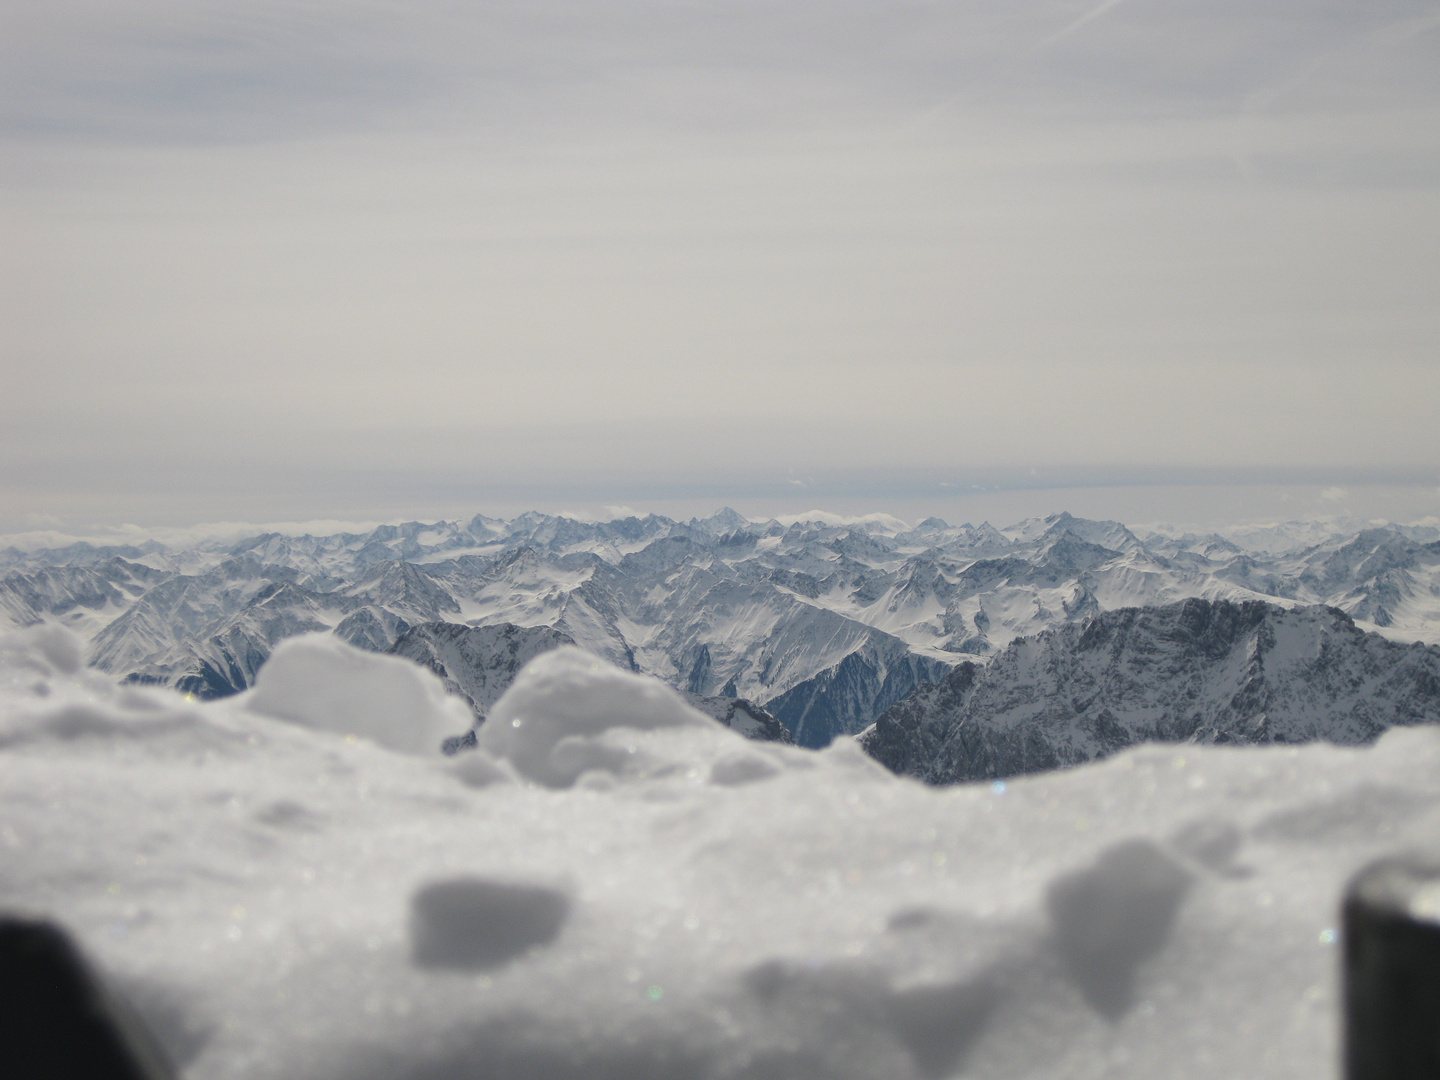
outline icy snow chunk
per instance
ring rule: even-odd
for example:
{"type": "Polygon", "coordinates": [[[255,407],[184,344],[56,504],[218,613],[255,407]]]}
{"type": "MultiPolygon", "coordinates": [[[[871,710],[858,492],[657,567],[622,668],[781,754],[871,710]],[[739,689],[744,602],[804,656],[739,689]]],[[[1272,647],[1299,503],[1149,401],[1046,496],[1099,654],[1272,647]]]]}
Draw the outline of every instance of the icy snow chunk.
{"type": "Polygon", "coordinates": [[[58,674],[73,675],[79,672],[83,663],[83,643],[79,637],[63,627],[47,625],[34,628],[28,632],[28,638],[36,650],[58,674]]]}
{"type": "Polygon", "coordinates": [[[655,679],[622,671],[575,647],[561,647],[529,661],[493,709],[477,735],[478,748],[511,763],[522,776],[552,788],[571,787],[586,772],[618,774],[629,770],[630,760],[655,746],[642,747],[620,728],[635,733],[677,729],[712,735],[717,742],[738,737],[684,703],[676,692],[655,679]]]}
{"type": "MultiPolygon", "coordinates": [[[[40,625],[0,635],[0,668],[15,674],[23,671],[46,677],[80,675],[83,669],[83,641],[69,630],[57,625],[40,625]]],[[[48,689],[35,691],[41,695],[48,693],[48,689]]]]}
{"type": "Polygon", "coordinates": [[[564,893],[553,888],[471,878],[435,882],[421,888],[412,899],[410,932],[414,964],[422,968],[440,968],[476,971],[498,966],[557,938],[570,910],[570,900],[564,893]]]}
{"type": "Polygon", "coordinates": [[[507,763],[497,761],[485,752],[476,751],[462,756],[450,767],[451,774],[455,776],[465,785],[474,788],[483,788],[498,784],[512,784],[516,782],[516,778],[507,763]]]}
{"type": "Polygon", "coordinates": [[[68,630],[53,625],[0,635],[0,748],[32,744],[64,745],[146,741],[154,751],[163,746],[171,752],[215,748],[235,742],[236,734],[208,721],[177,693],[141,687],[117,687],[110,679],[82,665],[80,641],[68,630]]]}
{"type": "Polygon", "coordinates": [[[363,651],[325,634],[311,634],[282,641],[258,673],[254,689],[246,704],[250,711],[321,730],[363,737],[400,752],[438,755],[444,738],[465,732],[473,719],[463,700],[446,694],[442,683],[433,674],[408,660],[363,651]]]}
{"type": "Polygon", "coordinates": [[[1137,966],[1163,948],[1176,914],[1193,880],[1191,874],[1148,840],[1135,840],[1119,844],[1103,852],[1094,866],[1054,881],[1046,897],[1059,952],[1071,976],[1087,1002],[1108,1019],[1117,1020],[1131,1008],[1137,966]]]}

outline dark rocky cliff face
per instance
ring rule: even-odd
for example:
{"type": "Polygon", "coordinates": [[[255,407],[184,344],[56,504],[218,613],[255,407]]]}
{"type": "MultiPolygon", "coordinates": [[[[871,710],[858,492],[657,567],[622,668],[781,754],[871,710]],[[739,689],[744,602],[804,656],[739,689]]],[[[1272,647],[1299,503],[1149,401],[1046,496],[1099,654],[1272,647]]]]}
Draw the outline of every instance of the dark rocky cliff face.
{"type": "Polygon", "coordinates": [[[386,651],[415,661],[427,667],[443,680],[448,691],[466,699],[478,719],[482,719],[511,683],[524,664],[540,654],[575,642],[569,635],[550,627],[522,627],[507,623],[497,625],[474,627],[443,622],[427,622],[410,628],[386,651]]]}
{"type": "Polygon", "coordinates": [[[922,778],[938,755],[949,729],[940,719],[957,715],[963,708],[983,667],[971,662],[964,662],[938,682],[921,684],[912,694],[891,706],[859,739],[870,754],[893,771],[922,778]]]}
{"type": "Polygon", "coordinates": [[[946,674],[949,665],[908,651],[898,642],[891,646],[869,644],[849,654],[839,663],[767,702],[765,707],[790,729],[798,746],[821,749],[841,735],[854,735],[867,721],[921,686],[946,674]]]}
{"type": "Polygon", "coordinates": [[[1391,726],[1440,722],[1440,647],[1398,644],[1359,629],[1342,611],[1320,606],[1286,610],[1261,602],[1238,603],[1192,599],[1166,607],[1121,609],[1014,642],[986,669],[963,664],[941,682],[920,689],[885,712],[860,738],[867,751],[895,771],[940,784],[1003,777],[1083,763],[1146,741],[1255,744],[1324,741],[1345,745],[1367,744],[1391,726]]]}

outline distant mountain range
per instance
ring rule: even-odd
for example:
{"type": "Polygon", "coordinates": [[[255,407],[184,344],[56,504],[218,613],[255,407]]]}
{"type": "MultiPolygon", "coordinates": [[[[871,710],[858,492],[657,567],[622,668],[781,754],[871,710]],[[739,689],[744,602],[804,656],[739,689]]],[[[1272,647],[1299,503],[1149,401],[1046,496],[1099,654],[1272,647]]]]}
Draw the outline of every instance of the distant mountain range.
{"type": "MultiPolygon", "coordinates": [[[[395,525],[324,536],[264,535],[179,549],[157,543],[0,551],[0,622],[17,627],[48,621],[70,626],[90,642],[90,661],[118,678],[173,686],[208,698],[245,690],[279,639],[322,630],[376,652],[397,647],[414,628],[448,625],[548,629],[628,669],[649,673],[699,698],[742,699],[782,721],[801,746],[823,746],[837,735],[858,733],[923,683],[940,685],[958,664],[987,664],[1017,638],[1079,624],[1117,609],[1159,607],[1187,599],[1272,602],[1284,608],[1325,603],[1395,640],[1433,639],[1440,624],[1440,530],[1423,525],[1343,529],[1308,522],[1206,535],[1136,534],[1121,524],[1054,514],[1001,529],[928,519],[913,527],[882,518],[855,523],[752,521],[726,509],[708,518],[681,522],[654,515],[597,523],[533,513],[514,518],[395,525]]],[[[482,712],[482,701],[456,679],[452,679],[482,712]]]]}

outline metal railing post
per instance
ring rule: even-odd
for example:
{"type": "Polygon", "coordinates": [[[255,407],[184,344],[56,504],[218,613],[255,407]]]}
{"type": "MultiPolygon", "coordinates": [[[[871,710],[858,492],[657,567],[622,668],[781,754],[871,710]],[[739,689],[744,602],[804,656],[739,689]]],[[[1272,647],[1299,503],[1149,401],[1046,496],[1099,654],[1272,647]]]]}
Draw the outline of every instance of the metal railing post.
{"type": "Polygon", "coordinates": [[[1351,880],[1343,902],[1344,1046],[1346,1080],[1437,1080],[1440,1076],[1440,862],[1392,856],[1369,865],[1351,880]]]}

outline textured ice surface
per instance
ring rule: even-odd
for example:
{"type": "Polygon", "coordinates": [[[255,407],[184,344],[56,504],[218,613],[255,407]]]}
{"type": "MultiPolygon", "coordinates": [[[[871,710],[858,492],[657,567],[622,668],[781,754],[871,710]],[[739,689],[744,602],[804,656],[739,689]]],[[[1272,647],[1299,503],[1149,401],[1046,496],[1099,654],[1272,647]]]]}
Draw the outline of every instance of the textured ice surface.
{"type": "MultiPolygon", "coordinates": [[[[74,664],[74,651],[52,630],[0,640],[0,884],[6,908],[59,918],[111,974],[191,1079],[685,1078],[1316,1077],[1336,1076],[1337,905],[1344,879],[1380,853],[1440,846],[1440,732],[1428,727],[1391,731],[1373,749],[1141,747],[1097,765],[1012,782],[934,789],[888,774],[844,740],[822,753],[748,741],[688,708],[672,693],[574,651],[549,654],[527,670],[492,712],[485,744],[462,760],[397,753],[370,738],[383,729],[313,720],[342,713],[320,702],[326,690],[364,710],[327,655],[270,690],[268,709],[309,719],[309,725],[263,715],[241,698],[199,705],[165,690],[114,686],[74,664]]],[[[416,676],[418,670],[387,666],[370,671],[375,700],[416,676]]]]}

